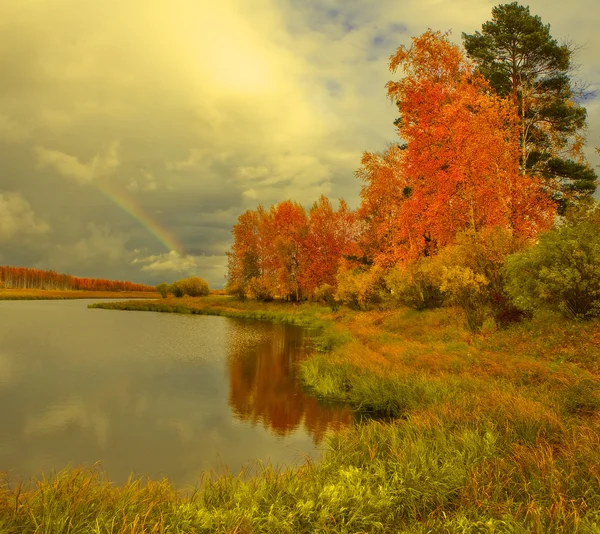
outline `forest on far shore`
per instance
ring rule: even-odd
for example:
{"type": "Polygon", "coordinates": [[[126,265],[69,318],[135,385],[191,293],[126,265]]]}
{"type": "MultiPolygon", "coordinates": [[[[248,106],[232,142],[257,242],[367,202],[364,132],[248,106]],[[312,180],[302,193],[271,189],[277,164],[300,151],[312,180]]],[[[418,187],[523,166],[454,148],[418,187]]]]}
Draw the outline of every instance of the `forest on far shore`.
{"type": "Polygon", "coordinates": [[[155,292],[157,288],[153,286],[125,281],[76,277],[69,274],[60,274],[51,270],[44,270],[21,267],[0,266],[0,289],[25,289],[103,291],[155,292]]]}

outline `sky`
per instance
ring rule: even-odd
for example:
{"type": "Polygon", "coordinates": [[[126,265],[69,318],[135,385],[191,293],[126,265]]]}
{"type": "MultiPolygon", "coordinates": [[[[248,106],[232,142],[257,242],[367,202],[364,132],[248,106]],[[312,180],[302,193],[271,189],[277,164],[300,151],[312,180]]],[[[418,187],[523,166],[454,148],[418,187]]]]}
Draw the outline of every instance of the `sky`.
{"type": "MultiPolygon", "coordinates": [[[[358,207],[360,184],[355,175],[363,151],[379,151],[398,138],[393,123],[398,111],[386,97],[385,82],[397,78],[387,70],[389,55],[429,28],[452,32],[451,39],[460,44],[462,32],[473,33],[488,19],[497,2],[482,0],[101,0],[17,0],[0,4],[0,264],[50,269],[80,276],[122,279],[153,284],[192,275],[203,276],[214,289],[224,285],[233,224],[244,211],[290,199],[309,207],[322,194],[358,207]]],[[[596,31],[600,13],[596,0],[536,0],[524,5],[550,25],[553,38],[578,44],[576,79],[600,90],[600,32],[596,31]]],[[[600,92],[583,103],[589,112],[586,154],[591,164],[600,165],[594,147],[600,146],[600,92]]]]}

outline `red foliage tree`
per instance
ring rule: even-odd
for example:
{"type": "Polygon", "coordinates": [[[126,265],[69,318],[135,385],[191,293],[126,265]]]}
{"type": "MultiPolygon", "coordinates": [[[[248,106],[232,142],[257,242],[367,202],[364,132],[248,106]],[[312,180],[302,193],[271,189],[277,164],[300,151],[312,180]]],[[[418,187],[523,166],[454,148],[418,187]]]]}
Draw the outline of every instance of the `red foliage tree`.
{"type": "Polygon", "coordinates": [[[515,111],[511,104],[495,95],[483,77],[477,74],[457,46],[450,43],[446,35],[429,30],[414,40],[410,48],[400,47],[390,59],[390,71],[401,69],[405,75],[400,81],[387,83],[388,96],[398,104],[401,114],[398,124],[398,135],[407,143],[404,150],[393,148],[382,156],[364,154],[359,175],[366,182],[362,192],[363,204],[359,210],[369,227],[366,233],[374,260],[383,265],[409,261],[423,255],[433,254],[441,247],[451,244],[458,232],[468,229],[477,231],[498,226],[509,228],[519,237],[532,237],[551,224],[555,207],[542,192],[538,180],[519,172],[518,126],[515,111]]]}
{"type": "Polygon", "coordinates": [[[321,196],[308,213],[301,205],[288,200],[273,206],[267,211],[260,207],[256,211],[250,210],[241,215],[233,229],[234,242],[229,253],[228,288],[230,292],[243,296],[249,295],[260,298],[276,297],[297,300],[309,297],[322,284],[334,285],[339,262],[343,254],[352,253],[355,233],[355,217],[344,201],[340,201],[339,209],[335,211],[326,197],[321,196]]]}
{"type": "Polygon", "coordinates": [[[267,231],[267,236],[274,250],[268,257],[272,260],[270,266],[273,272],[277,272],[277,292],[281,295],[296,301],[300,300],[301,296],[300,277],[302,270],[304,269],[302,251],[307,234],[307,216],[303,206],[289,200],[280,203],[271,208],[269,224],[267,231]]]}
{"type": "Polygon", "coordinates": [[[323,195],[314,203],[309,212],[307,235],[303,245],[304,268],[301,273],[300,278],[303,294],[310,295],[321,285],[326,284],[336,286],[336,276],[341,258],[354,252],[353,247],[356,232],[355,227],[355,215],[343,200],[340,200],[338,211],[334,210],[329,200],[323,195]]]}

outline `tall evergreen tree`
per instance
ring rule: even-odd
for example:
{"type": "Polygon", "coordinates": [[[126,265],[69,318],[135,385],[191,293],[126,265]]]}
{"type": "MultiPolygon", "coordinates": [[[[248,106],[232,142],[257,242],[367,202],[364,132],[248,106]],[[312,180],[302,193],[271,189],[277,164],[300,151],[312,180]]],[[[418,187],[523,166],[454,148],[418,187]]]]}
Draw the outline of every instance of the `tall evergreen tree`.
{"type": "Polygon", "coordinates": [[[550,25],[544,24],[539,16],[530,15],[530,9],[515,2],[493,7],[492,20],[483,24],[481,32],[462,35],[466,51],[495,90],[501,95],[512,99],[516,106],[520,117],[520,165],[522,173],[531,173],[542,178],[548,193],[558,203],[561,210],[565,208],[569,200],[591,195],[595,191],[597,175],[586,161],[582,153],[586,123],[586,110],[575,101],[575,91],[571,77],[573,69],[573,49],[569,45],[559,44],[550,34],[550,25]]]}

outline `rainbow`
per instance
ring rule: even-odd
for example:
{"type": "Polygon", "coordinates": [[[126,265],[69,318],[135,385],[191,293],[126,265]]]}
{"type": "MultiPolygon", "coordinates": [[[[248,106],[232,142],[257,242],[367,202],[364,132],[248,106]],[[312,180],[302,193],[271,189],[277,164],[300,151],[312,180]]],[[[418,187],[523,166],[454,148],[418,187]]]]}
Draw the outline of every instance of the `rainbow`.
{"type": "Polygon", "coordinates": [[[164,228],[143,209],[135,199],[128,195],[124,191],[106,183],[96,183],[97,187],[102,194],[128,214],[148,231],[165,247],[170,251],[176,251],[180,256],[185,256],[184,247],[168,230],[164,228]]]}

